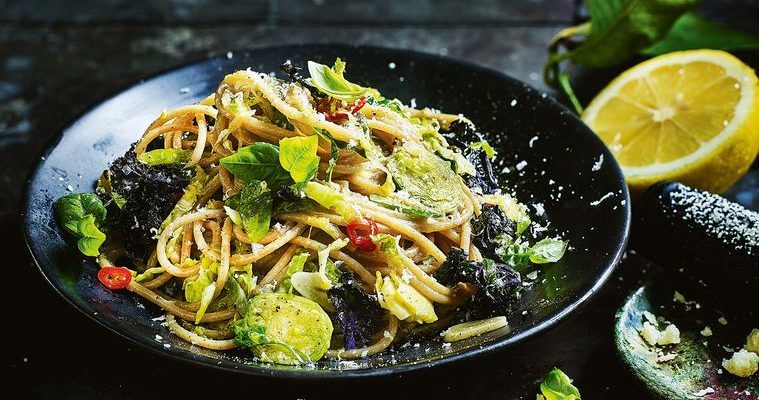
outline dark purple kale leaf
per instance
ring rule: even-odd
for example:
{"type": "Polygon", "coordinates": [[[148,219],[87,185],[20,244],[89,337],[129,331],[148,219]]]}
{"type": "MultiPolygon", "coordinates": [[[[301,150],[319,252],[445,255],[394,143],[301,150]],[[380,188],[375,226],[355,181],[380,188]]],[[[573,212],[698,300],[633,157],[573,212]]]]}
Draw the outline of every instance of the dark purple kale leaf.
{"type": "Polygon", "coordinates": [[[334,323],[342,329],[346,349],[352,349],[364,347],[370,344],[372,337],[381,327],[383,313],[375,298],[364,291],[350,274],[342,274],[341,283],[328,290],[327,294],[335,309],[331,316],[334,323]]]}
{"type": "Polygon", "coordinates": [[[474,148],[470,147],[471,144],[483,141],[484,139],[481,133],[477,132],[473,126],[465,122],[459,121],[452,122],[447,131],[441,132],[450,145],[458,147],[462,152],[466,159],[475,167],[476,176],[466,175],[464,178],[468,187],[481,189],[482,193],[489,194],[495,193],[500,187],[497,179],[493,172],[491,163],[485,151],[480,148],[474,148]]]}
{"type": "Polygon", "coordinates": [[[507,264],[495,262],[489,259],[485,259],[481,262],[471,261],[460,248],[454,247],[448,252],[446,260],[435,273],[435,278],[440,282],[446,285],[451,286],[459,282],[468,282],[473,284],[477,287],[477,291],[467,303],[459,308],[466,320],[486,318],[494,316],[510,314],[516,293],[521,285],[521,279],[520,274],[507,264]]]}
{"type": "Polygon", "coordinates": [[[507,217],[501,207],[494,205],[483,205],[479,216],[475,217],[472,223],[472,231],[473,241],[484,257],[494,259],[501,259],[495,251],[501,244],[495,239],[500,235],[507,235],[514,239],[516,228],[516,223],[507,217]]]}
{"type": "Polygon", "coordinates": [[[154,166],[150,167],[138,161],[132,148],[125,155],[114,160],[110,168],[112,190],[124,198],[125,202],[116,219],[111,222],[110,228],[118,233],[125,247],[126,252],[128,257],[140,260],[145,260],[154,246],[153,235],[181,197],[192,176],[192,171],[168,166],[154,166]]]}

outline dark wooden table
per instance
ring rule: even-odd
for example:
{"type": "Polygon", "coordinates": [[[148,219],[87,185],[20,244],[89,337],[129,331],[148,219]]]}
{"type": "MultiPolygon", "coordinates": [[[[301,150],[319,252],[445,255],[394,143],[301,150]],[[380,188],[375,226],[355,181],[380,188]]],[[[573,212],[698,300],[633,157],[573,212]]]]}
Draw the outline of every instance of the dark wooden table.
{"type": "MultiPolygon", "coordinates": [[[[478,360],[400,377],[367,382],[294,383],[225,374],[177,363],[134,347],[74,311],[45,284],[28,257],[18,225],[18,217],[25,176],[39,153],[65,122],[114,91],[149,74],[196,59],[233,50],[296,43],[346,43],[408,48],[460,58],[497,68],[543,90],[547,90],[540,78],[546,43],[555,31],[571,23],[577,9],[574,0],[479,1],[423,0],[368,2],[337,0],[212,1],[208,0],[138,1],[134,0],[82,0],[76,1],[0,0],[0,224],[3,228],[2,297],[5,376],[11,385],[3,389],[3,398],[78,399],[112,398],[116,399],[199,398],[202,394],[232,399],[241,395],[252,398],[275,392],[278,398],[375,398],[534,399],[540,379],[551,367],[558,366],[574,378],[586,399],[648,399],[617,361],[612,341],[612,318],[622,299],[652,271],[636,254],[629,254],[612,279],[588,306],[561,326],[519,348],[478,360]]],[[[719,21],[758,34],[759,0],[706,1],[700,12],[719,21]]],[[[742,181],[739,201],[755,209],[759,203],[759,181],[757,169],[742,181]]],[[[579,90],[588,95],[607,78],[595,78],[579,90]]],[[[758,58],[748,55],[751,64],[759,66],[758,58]]]]}

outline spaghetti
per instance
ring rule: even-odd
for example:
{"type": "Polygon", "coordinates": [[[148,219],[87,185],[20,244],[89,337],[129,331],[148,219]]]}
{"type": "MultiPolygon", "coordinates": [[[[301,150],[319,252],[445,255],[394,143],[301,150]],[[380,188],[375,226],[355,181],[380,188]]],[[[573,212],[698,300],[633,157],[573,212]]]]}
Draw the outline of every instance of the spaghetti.
{"type": "MultiPolygon", "coordinates": [[[[490,208],[501,208],[513,223],[525,209],[510,197],[476,183],[490,163],[474,147],[450,145],[442,133],[474,129],[468,118],[428,109],[415,109],[381,96],[376,90],[353,84],[343,77],[344,65],[339,59],[333,68],[310,62],[311,80],[302,79],[297,68],[286,64],[289,80],[247,70],[226,75],[214,93],[196,104],[167,111],[150,124],[130,153],[148,167],[173,168],[191,172],[192,178],[168,216],[152,229],[154,245],[145,261],[127,260],[133,277],[125,288],[164,309],[170,331],[196,346],[222,351],[249,346],[262,361],[297,363],[313,361],[321,357],[353,359],[383,352],[416,325],[438,321],[438,314],[449,314],[483,288],[476,283],[452,278],[447,253],[459,248],[467,265],[482,266],[484,254],[494,253],[480,246],[477,219],[490,208]],[[286,318],[287,328],[271,328],[262,312],[271,302],[279,302],[275,311],[297,310],[286,318]],[[304,344],[303,315],[311,315],[329,337],[304,344]],[[361,333],[345,321],[354,321],[366,318],[373,331],[361,333]],[[252,315],[251,304],[263,298],[252,315]],[[321,317],[326,310],[332,322],[321,317]]],[[[124,263],[125,247],[110,236],[98,259],[102,268],[124,263]]],[[[108,191],[98,190],[107,203],[117,198],[116,181],[108,191]]],[[[514,238],[513,227],[503,232],[514,238]]],[[[125,207],[139,207],[127,199],[125,207]]]]}

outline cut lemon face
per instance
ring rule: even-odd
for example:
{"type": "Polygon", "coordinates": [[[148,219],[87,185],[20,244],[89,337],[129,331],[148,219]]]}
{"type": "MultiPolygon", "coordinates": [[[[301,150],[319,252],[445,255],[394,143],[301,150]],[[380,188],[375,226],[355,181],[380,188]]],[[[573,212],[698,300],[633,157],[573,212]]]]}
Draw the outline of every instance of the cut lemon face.
{"type": "Polygon", "coordinates": [[[694,50],[672,53],[654,58],[637,65],[621,74],[595,97],[582,115],[583,120],[609,148],[621,166],[629,186],[635,193],[661,180],[674,180],[702,189],[718,193],[724,191],[746,172],[759,150],[759,82],[753,70],[729,53],[711,50],[694,50]]]}

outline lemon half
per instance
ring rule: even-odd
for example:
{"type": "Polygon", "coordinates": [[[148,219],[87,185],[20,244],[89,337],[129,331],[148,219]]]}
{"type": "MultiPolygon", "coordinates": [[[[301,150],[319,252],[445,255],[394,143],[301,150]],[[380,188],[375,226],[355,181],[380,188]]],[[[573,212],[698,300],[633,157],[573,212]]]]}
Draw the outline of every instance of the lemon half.
{"type": "Polygon", "coordinates": [[[694,50],[671,53],[648,60],[625,71],[594,98],[582,115],[583,120],[609,148],[623,169],[627,182],[633,192],[638,192],[661,180],[673,180],[716,193],[723,192],[746,172],[759,151],[759,82],[753,70],[728,52],[710,50],[694,50]]]}

